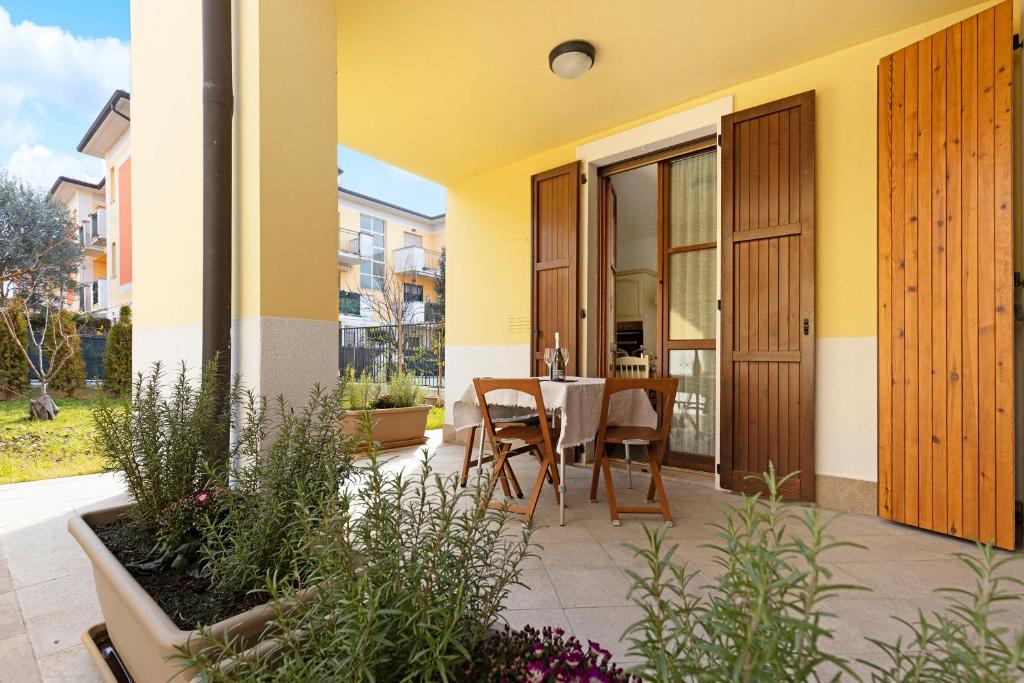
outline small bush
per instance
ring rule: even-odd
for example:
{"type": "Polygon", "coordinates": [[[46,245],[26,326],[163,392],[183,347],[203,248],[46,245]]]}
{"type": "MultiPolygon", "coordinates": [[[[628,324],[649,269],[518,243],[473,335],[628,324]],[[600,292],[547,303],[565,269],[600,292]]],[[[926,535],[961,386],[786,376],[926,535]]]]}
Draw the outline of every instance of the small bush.
{"type": "Polygon", "coordinates": [[[73,315],[69,311],[61,310],[51,314],[44,338],[44,346],[51,368],[60,363],[60,359],[67,358],[52,375],[48,373],[49,388],[54,391],[63,393],[69,397],[85,386],[86,372],[81,350],[81,341],[73,315]]]}
{"type": "Polygon", "coordinates": [[[422,387],[416,383],[415,376],[410,373],[397,373],[391,377],[387,385],[387,394],[393,397],[397,407],[410,407],[423,405],[425,401],[425,393],[422,387]]]}
{"type": "Polygon", "coordinates": [[[371,407],[375,409],[391,409],[400,407],[398,402],[394,396],[390,394],[383,394],[374,400],[371,407]]]}
{"type": "Polygon", "coordinates": [[[301,600],[294,582],[270,579],[267,586],[275,616],[262,637],[270,647],[244,653],[241,642],[218,638],[207,630],[202,634],[214,642],[211,647],[195,653],[181,652],[182,658],[199,669],[205,681],[445,681],[456,680],[499,613],[510,586],[520,580],[522,562],[529,549],[527,532],[512,536],[506,528],[508,513],[486,509],[479,487],[471,494],[459,489],[456,475],[442,477],[432,472],[426,455],[419,474],[385,473],[371,451],[371,464],[357,491],[346,491],[338,509],[299,510],[293,523],[307,534],[302,556],[310,562],[307,582],[317,586],[301,600]]]}
{"type": "Polygon", "coordinates": [[[647,529],[648,547],[637,552],[649,565],[644,575],[631,571],[633,602],[643,610],[643,617],[626,632],[632,646],[629,654],[644,661],[635,671],[648,680],[670,683],[685,681],[802,681],[815,679],[819,670],[828,663],[849,673],[849,666],[840,658],[823,651],[822,644],[832,633],[821,624],[828,615],[822,601],[854,587],[830,583],[831,572],[822,565],[821,554],[842,544],[826,538],[819,509],[813,506],[798,516],[795,508],[782,502],[780,490],[786,479],[778,481],[772,468],[764,478],[768,497],[745,496],[741,505],[727,513],[725,522],[718,526],[715,560],[723,572],[703,596],[693,589],[695,573],[671,560],[676,548],[664,550],[664,533],[647,529]],[[790,524],[802,526],[806,533],[800,537],[786,531],[790,524]]]}
{"type": "Polygon", "coordinates": [[[337,429],[342,413],[339,389],[327,394],[315,387],[306,408],[296,414],[279,398],[272,423],[266,419],[266,402],[249,392],[245,394],[240,432],[235,457],[240,464],[234,471],[232,488],[218,490],[212,495],[203,531],[204,555],[211,578],[220,587],[239,592],[260,592],[265,586],[266,577],[274,575],[298,579],[304,576],[297,553],[309,529],[295,522],[298,517],[315,526],[314,514],[323,510],[334,510],[340,501],[340,491],[351,470],[353,449],[350,440],[337,429]]]}
{"type": "Polygon", "coordinates": [[[372,409],[374,403],[382,393],[380,387],[369,373],[365,371],[357,377],[353,368],[349,367],[344,374],[340,383],[342,387],[342,401],[345,408],[352,410],[365,410],[372,409]]]}
{"type": "Polygon", "coordinates": [[[10,321],[21,344],[20,349],[3,318],[0,318],[0,398],[6,399],[24,394],[29,386],[29,366],[22,349],[29,350],[28,327],[24,315],[24,309],[21,299],[15,298],[6,304],[6,318],[10,321]]]}
{"type": "Polygon", "coordinates": [[[586,650],[574,636],[566,638],[562,628],[545,627],[540,631],[530,626],[518,631],[505,627],[503,632],[483,641],[464,671],[462,679],[466,683],[500,683],[524,681],[555,681],[569,683],[586,683],[592,681],[601,681],[607,683],[640,683],[640,679],[626,672],[612,663],[610,652],[593,641],[589,641],[586,650]]]}
{"type": "Polygon", "coordinates": [[[126,305],[121,307],[117,322],[113,324],[107,336],[103,360],[104,370],[104,389],[114,395],[124,397],[130,392],[132,381],[132,329],[131,308],[126,305]]]}
{"type": "Polygon", "coordinates": [[[1010,591],[1007,587],[1020,588],[1024,583],[1017,579],[998,575],[1004,564],[1020,559],[1012,556],[996,559],[991,545],[982,546],[980,559],[962,554],[957,555],[976,575],[974,590],[942,589],[949,597],[949,606],[944,612],[927,615],[920,610],[916,623],[898,619],[911,630],[911,637],[906,641],[901,637],[894,643],[870,639],[889,659],[885,665],[863,662],[873,670],[872,680],[885,683],[901,681],[987,681],[1007,683],[1024,680],[1024,632],[1010,633],[1008,629],[996,626],[992,617],[1007,613],[1006,604],[1020,600],[1019,591],[1010,591]]]}
{"type": "Polygon", "coordinates": [[[377,383],[369,373],[365,371],[357,377],[350,366],[340,381],[343,387],[342,400],[345,407],[351,410],[360,410],[422,406],[425,402],[425,391],[415,382],[415,376],[409,373],[395,373],[387,383],[377,383]]]}
{"type": "Polygon", "coordinates": [[[194,558],[198,551],[199,526],[205,515],[204,505],[198,505],[197,495],[214,487],[216,481],[225,481],[230,454],[220,449],[230,431],[230,412],[221,404],[215,363],[205,368],[198,383],[191,382],[183,364],[169,387],[164,387],[164,374],[158,362],[149,374],[139,374],[134,381],[131,401],[122,402],[101,401],[94,413],[99,446],[104,455],[106,470],[122,472],[129,492],[137,504],[131,511],[146,532],[152,534],[158,547],[158,555],[165,555],[175,562],[180,557],[194,558]]]}

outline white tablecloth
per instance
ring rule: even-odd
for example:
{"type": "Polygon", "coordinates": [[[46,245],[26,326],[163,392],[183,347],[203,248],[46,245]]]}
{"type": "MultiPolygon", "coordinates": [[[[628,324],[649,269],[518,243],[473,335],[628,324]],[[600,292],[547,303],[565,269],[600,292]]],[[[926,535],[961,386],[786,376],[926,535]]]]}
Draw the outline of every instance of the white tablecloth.
{"type": "MultiPolygon", "coordinates": [[[[599,425],[604,386],[604,380],[599,378],[570,377],[568,382],[553,382],[542,379],[540,386],[546,409],[561,411],[561,436],[557,446],[558,450],[583,444],[595,438],[599,425]]],[[[657,426],[657,415],[644,391],[633,390],[613,394],[609,407],[609,424],[648,427],[653,428],[657,426]]],[[[456,430],[479,426],[482,418],[474,386],[471,382],[453,405],[453,420],[456,430]]],[[[486,397],[489,406],[504,406],[512,408],[536,409],[533,398],[517,391],[504,390],[491,392],[486,397]]]]}

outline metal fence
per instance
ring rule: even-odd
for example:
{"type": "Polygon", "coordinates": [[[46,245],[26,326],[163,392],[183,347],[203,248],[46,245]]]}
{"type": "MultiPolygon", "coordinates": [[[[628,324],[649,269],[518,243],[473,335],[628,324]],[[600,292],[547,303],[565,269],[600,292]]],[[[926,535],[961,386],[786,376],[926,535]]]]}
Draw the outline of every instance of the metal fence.
{"type": "MultiPolygon", "coordinates": [[[[106,335],[92,335],[80,334],[81,353],[85,368],[87,380],[103,380],[104,376],[103,358],[107,339],[106,335]]],[[[44,352],[44,371],[49,368],[49,359],[44,352]]],[[[34,346],[30,352],[34,360],[38,351],[34,346]]],[[[30,369],[30,380],[37,380],[35,373],[30,369]]]]}
{"type": "MultiPolygon", "coordinates": [[[[390,325],[362,327],[340,327],[339,332],[339,368],[342,373],[351,367],[358,376],[367,371],[376,381],[386,381],[398,368],[397,347],[397,327],[390,325]]],[[[411,324],[403,326],[404,348],[404,359],[406,370],[414,376],[419,384],[430,387],[443,387],[443,347],[440,324],[411,324]]]]}

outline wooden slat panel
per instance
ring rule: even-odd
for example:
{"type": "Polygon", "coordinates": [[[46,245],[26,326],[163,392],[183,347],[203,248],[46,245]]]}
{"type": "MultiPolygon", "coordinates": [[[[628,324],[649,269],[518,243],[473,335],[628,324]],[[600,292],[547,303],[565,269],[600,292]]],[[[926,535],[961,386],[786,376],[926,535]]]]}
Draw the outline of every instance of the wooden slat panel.
{"type": "Polygon", "coordinates": [[[879,514],[895,520],[1011,548],[1014,544],[1014,433],[1012,285],[1012,69],[1010,43],[1012,4],[1008,0],[882,59],[878,67],[879,391],[879,514]]]}
{"type": "Polygon", "coordinates": [[[996,543],[1002,547],[1012,547],[1014,543],[1014,460],[1015,424],[1013,350],[1013,293],[1011,275],[1013,268],[1013,181],[1012,177],[1013,157],[1012,139],[1013,133],[1013,76],[1012,55],[1005,46],[1010,43],[1012,30],[1012,3],[1004,2],[995,7],[993,44],[995,48],[994,61],[994,230],[995,326],[996,500],[996,543]]]}
{"type": "Polygon", "coordinates": [[[784,495],[810,501],[814,494],[813,404],[814,244],[814,127],[813,92],[730,115],[723,119],[723,175],[723,207],[722,234],[723,256],[722,340],[731,348],[722,349],[723,376],[722,387],[722,484],[736,490],[756,490],[746,477],[764,472],[771,462],[782,476],[799,470],[800,476],[787,484],[784,495]],[[802,331],[805,319],[809,330],[805,336],[802,331]]]}
{"type": "Polygon", "coordinates": [[[878,513],[883,518],[892,519],[891,471],[892,467],[892,337],[891,244],[890,240],[892,208],[891,162],[892,134],[890,123],[892,119],[892,56],[886,56],[880,63],[877,70],[879,115],[878,120],[878,241],[879,256],[878,279],[878,384],[879,390],[878,413],[878,474],[879,478],[878,513]]]}

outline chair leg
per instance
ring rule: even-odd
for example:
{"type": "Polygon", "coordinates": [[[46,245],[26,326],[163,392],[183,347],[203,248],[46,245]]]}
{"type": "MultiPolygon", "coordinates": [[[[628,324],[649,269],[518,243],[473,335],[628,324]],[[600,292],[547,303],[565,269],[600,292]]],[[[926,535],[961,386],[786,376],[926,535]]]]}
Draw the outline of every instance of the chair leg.
{"type": "MultiPolygon", "coordinates": [[[[530,498],[526,507],[524,520],[525,524],[530,522],[537,506],[546,475],[548,471],[548,463],[544,463],[538,472],[530,498]]],[[[550,460],[548,457],[546,460],[550,460]]]]}
{"type": "Polygon", "coordinates": [[[606,492],[608,496],[608,502],[611,520],[614,526],[619,526],[621,523],[619,517],[619,510],[615,496],[614,485],[607,456],[601,459],[602,468],[604,475],[606,492]]]}
{"type": "Polygon", "coordinates": [[[604,448],[604,444],[599,444],[595,449],[595,459],[593,464],[593,468],[590,489],[590,502],[597,502],[597,490],[600,477],[602,462],[605,457],[604,448]]]}
{"type": "Polygon", "coordinates": [[[664,456],[664,448],[658,448],[659,452],[650,458],[651,472],[652,473],[650,486],[655,488],[657,494],[659,506],[665,523],[670,526],[674,524],[670,510],[660,471],[660,462],[664,456]]]}
{"type": "Polygon", "coordinates": [[[464,456],[460,479],[460,487],[464,488],[467,486],[469,470],[472,462],[472,454],[476,433],[478,428],[475,424],[470,429],[466,442],[464,456]]]}
{"type": "Polygon", "coordinates": [[[482,499],[484,507],[489,506],[499,479],[507,463],[507,455],[504,450],[500,450],[495,459],[495,465],[487,484],[487,489],[486,494],[482,499]]]}
{"type": "Polygon", "coordinates": [[[508,479],[517,498],[523,498],[523,493],[517,478],[511,465],[511,460],[510,458],[506,460],[505,467],[508,477],[508,479]]]}
{"type": "Polygon", "coordinates": [[[561,504],[560,481],[560,477],[557,463],[553,460],[549,460],[550,463],[548,467],[548,480],[552,485],[554,492],[556,504],[561,504]]]}
{"type": "Polygon", "coordinates": [[[495,469],[498,475],[505,497],[507,498],[511,497],[511,493],[508,476],[508,472],[510,468],[508,461],[508,453],[512,448],[506,444],[499,444],[498,447],[504,456],[504,465],[500,468],[495,465],[495,469]]]}

